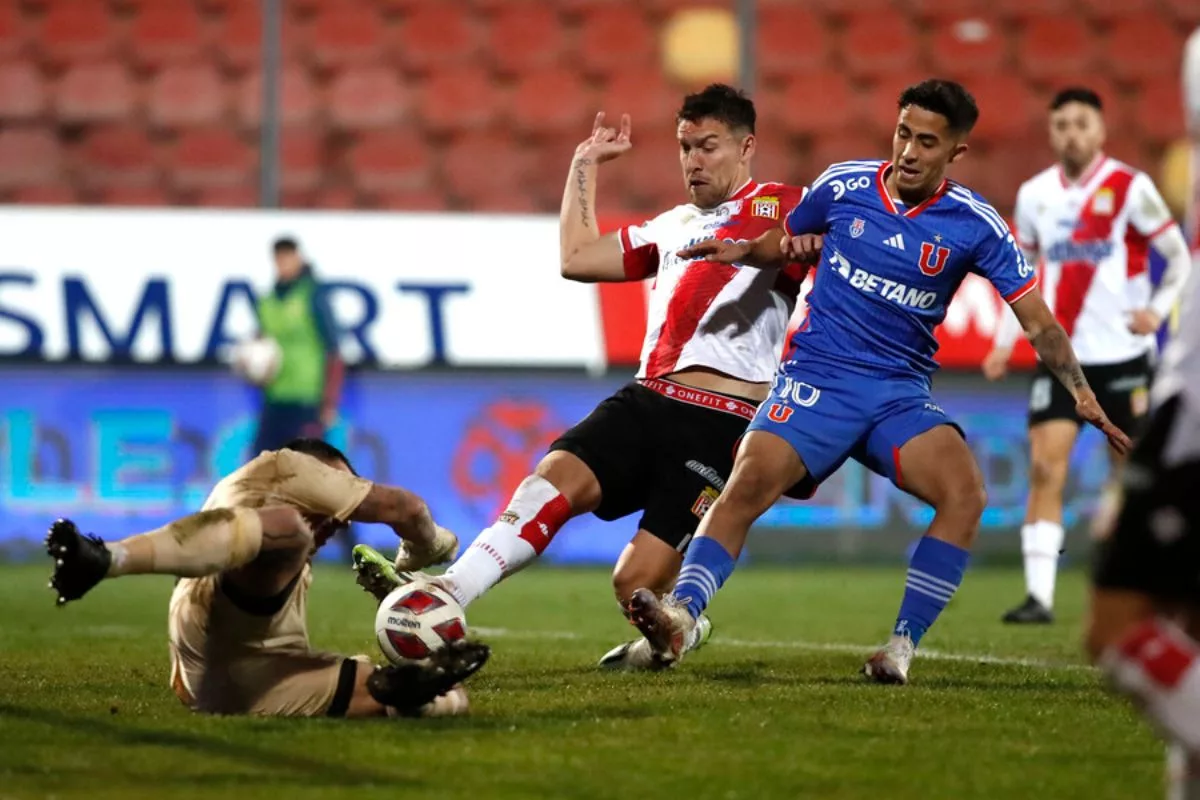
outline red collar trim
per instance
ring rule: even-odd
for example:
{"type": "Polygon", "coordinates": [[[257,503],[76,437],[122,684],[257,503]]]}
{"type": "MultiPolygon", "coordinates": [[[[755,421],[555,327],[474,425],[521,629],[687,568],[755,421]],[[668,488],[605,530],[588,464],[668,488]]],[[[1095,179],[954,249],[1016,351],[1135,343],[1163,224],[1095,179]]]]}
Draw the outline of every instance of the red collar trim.
{"type": "MultiPolygon", "coordinates": [[[[895,214],[900,213],[896,207],[887,189],[886,178],[892,167],[892,162],[886,161],[881,164],[876,177],[876,185],[885,209],[890,213],[895,214]]],[[[948,186],[948,181],[944,179],[932,195],[917,205],[903,212],[904,217],[914,217],[937,202],[946,193],[948,186]]]]}

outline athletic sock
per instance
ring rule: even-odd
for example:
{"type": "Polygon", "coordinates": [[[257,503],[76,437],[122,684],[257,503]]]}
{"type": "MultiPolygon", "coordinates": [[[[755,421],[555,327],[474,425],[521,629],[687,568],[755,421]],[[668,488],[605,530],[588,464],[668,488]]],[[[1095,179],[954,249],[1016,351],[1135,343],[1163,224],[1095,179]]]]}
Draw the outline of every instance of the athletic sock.
{"type": "Polygon", "coordinates": [[[257,510],[221,508],[203,511],[184,517],[156,530],[140,534],[106,545],[113,557],[106,578],[134,574],[168,574],[184,577],[201,577],[246,564],[258,555],[262,541],[262,523],[257,510]]]}
{"type": "Polygon", "coordinates": [[[1101,657],[1100,665],[1117,689],[1135,698],[1139,707],[1169,739],[1176,741],[1193,753],[1200,752],[1200,646],[1175,626],[1160,620],[1149,620],[1138,625],[1116,645],[1109,647],[1101,657]]]}
{"type": "Polygon", "coordinates": [[[542,553],[562,525],[571,518],[572,512],[568,501],[550,482],[535,474],[525,479],[515,492],[506,509],[494,524],[482,532],[445,574],[452,594],[464,607],[506,577],[518,571],[542,553]]]}
{"type": "Polygon", "coordinates": [[[1021,532],[1025,575],[1028,593],[1049,610],[1053,607],[1058,561],[1065,537],[1063,526],[1059,523],[1044,520],[1023,526],[1021,532]]]}
{"type": "Polygon", "coordinates": [[[731,575],[735,567],[735,559],[720,543],[709,537],[703,536],[692,539],[690,544],[673,593],[674,597],[684,603],[694,619],[698,618],[704,611],[714,595],[731,575]]]}
{"type": "Polygon", "coordinates": [[[1200,800],[1200,754],[1189,754],[1186,748],[1178,742],[1173,742],[1168,746],[1167,767],[1167,800],[1200,800]]]}
{"type": "Polygon", "coordinates": [[[961,583],[969,556],[969,552],[947,542],[925,535],[915,549],[910,560],[905,590],[894,631],[895,635],[908,635],[915,647],[946,606],[961,583]]]}

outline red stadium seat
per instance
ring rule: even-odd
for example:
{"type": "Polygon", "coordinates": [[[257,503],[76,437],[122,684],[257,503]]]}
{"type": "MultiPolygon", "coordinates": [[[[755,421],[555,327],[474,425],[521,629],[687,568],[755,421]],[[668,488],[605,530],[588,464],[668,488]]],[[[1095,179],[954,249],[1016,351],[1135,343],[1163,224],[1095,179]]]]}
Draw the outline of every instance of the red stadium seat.
{"type": "Polygon", "coordinates": [[[140,187],[115,187],[99,194],[99,202],[104,205],[111,206],[138,207],[158,207],[174,205],[170,195],[159,186],[144,186],[140,187]]]}
{"type": "Polygon", "coordinates": [[[142,127],[129,125],[99,128],[89,133],[78,148],[79,173],[82,182],[86,187],[101,189],[150,186],[158,183],[160,172],[159,158],[155,147],[142,127]]]}
{"type": "MultiPolygon", "coordinates": [[[[300,126],[312,124],[319,112],[319,98],[306,68],[298,64],[290,63],[282,66],[279,79],[280,95],[280,123],[284,126],[300,126]]],[[[241,81],[237,91],[237,110],[240,124],[254,129],[260,125],[262,114],[262,71],[256,71],[249,74],[241,81]]]]}
{"type": "Polygon", "coordinates": [[[1161,4],[1165,7],[1170,15],[1179,23],[1190,26],[1200,25],[1200,5],[1193,0],[1161,0],[1161,4]]]}
{"type": "Polygon", "coordinates": [[[431,182],[431,158],[424,140],[411,131],[391,131],[365,133],[349,152],[348,161],[355,184],[362,192],[379,193],[410,190],[428,187],[431,182]]]}
{"type": "Polygon", "coordinates": [[[110,61],[95,63],[76,63],[60,79],[55,90],[55,115],[61,121],[71,123],[115,122],[129,118],[134,112],[136,105],[136,90],[127,69],[120,63],[110,61]]]}
{"type": "Polygon", "coordinates": [[[370,207],[381,210],[404,212],[421,212],[444,211],[450,207],[445,195],[440,191],[432,189],[416,189],[412,190],[382,193],[369,198],[370,207]]]}
{"type": "Polygon", "coordinates": [[[350,210],[359,208],[360,204],[357,192],[352,187],[340,186],[327,186],[312,196],[311,201],[311,208],[329,210],[350,210]]]}
{"type": "Polygon", "coordinates": [[[280,188],[286,192],[311,192],[319,187],[324,174],[326,147],[324,135],[307,128],[283,130],[280,143],[280,188]]]}
{"type": "Polygon", "coordinates": [[[636,67],[643,65],[649,70],[656,55],[656,41],[654,33],[640,5],[622,5],[599,6],[590,12],[582,19],[577,52],[573,54],[580,59],[583,71],[597,77],[602,77],[616,69],[636,67]]]}
{"type": "Polygon", "coordinates": [[[806,185],[811,183],[831,165],[845,161],[880,159],[891,159],[891,137],[874,136],[860,131],[819,137],[814,142],[807,159],[807,169],[809,174],[800,176],[806,185]]]}
{"type": "Polygon", "coordinates": [[[1110,134],[1106,141],[1104,149],[1107,155],[1137,168],[1145,170],[1153,174],[1157,166],[1157,153],[1152,153],[1156,158],[1148,158],[1143,140],[1135,135],[1127,135],[1115,136],[1110,134]]]}
{"type": "Polygon", "coordinates": [[[351,4],[326,7],[320,10],[312,22],[311,33],[311,48],[314,59],[319,67],[338,69],[351,65],[371,64],[380,60],[384,53],[385,47],[382,18],[369,6],[351,4]]]}
{"type": "Polygon", "coordinates": [[[781,126],[783,132],[794,134],[819,134],[844,130],[848,125],[853,113],[855,93],[843,72],[811,72],[793,78],[778,91],[769,93],[765,109],[768,124],[781,126]]]}
{"type": "MultiPolygon", "coordinates": [[[[258,4],[241,2],[231,6],[228,12],[217,19],[215,38],[216,51],[223,64],[235,71],[254,69],[261,67],[262,15],[258,4]]],[[[297,23],[291,15],[285,15],[282,26],[281,55],[284,61],[294,60],[303,48],[307,39],[307,31],[297,23]]]]}
{"type": "Polygon", "coordinates": [[[173,186],[183,190],[201,190],[249,184],[253,185],[256,159],[251,148],[233,134],[221,129],[186,131],[181,135],[174,148],[170,172],[173,186]]]}
{"type": "Polygon", "coordinates": [[[1045,125],[1045,111],[1020,79],[1010,74],[998,74],[973,80],[970,87],[980,110],[980,116],[972,136],[983,142],[1008,140],[1027,136],[1045,125]]]}
{"type": "Polygon", "coordinates": [[[402,64],[408,69],[419,72],[426,72],[471,61],[481,54],[482,30],[468,10],[455,3],[431,3],[417,8],[402,21],[399,33],[398,54],[402,64]]]}
{"type": "MultiPolygon", "coordinates": [[[[678,141],[673,136],[656,134],[641,139],[630,152],[611,164],[600,168],[611,172],[612,188],[622,189],[630,195],[641,199],[643,205],[650,205],[661,211],[687,201],[678,141]]],[[[565,160],[560,170],[560,184],[566,180],[565,160]]],[[[609,175],[601,175],[601,187],[610,180],[609,175]]]]}
{"type": "Polygon", "coordinates": [[[0,58],[12,58],[23,55],[27,49],[30,36],[30,26],[22,19],[16,3],[0,3],[0,58]]]}
{"type": "Polygon", "coordinates": [[[157,128],[189,127],[220,124],[227,105],[224,85],[215,68],[202,64],[165,67],[154,79],[150,85],[147,110],[150,123],[157,128]]]}
{"type": "Polygon", "coordinates": [[[59,65],[73,61],[93,60],[107,57],[115,51],[118,42],[116,29],[107,9],[101,0],[79,0],[69,3],[57,3],[49,8],[41,23],[37,38],[39,46],[49,60],[59,65]]]}
{"type": "Polygon", "coordinates": [[[1116,2],[1109,0],[1079,0],[1079,5],[1086,15],[1094,19],[1107,22],[1121,18],[1127,18],[1135,16],[1141,18],[1160,18],[1161,8],[1159,0],[1123,0],[1116,2]]]}
{"type": "Polygon", "coordinates": [[[968,78],[972,76],[994,74],[1004,70],[1008,61],[1008,43],[1003,28],[994,21],[977,18],[972,18],[943,23],[932,29],[929,35],[929,49],[932,65],[937,74],[957,79],[968,78]]]}
{"type": "Polygon", "coordinates": [[[0,190],[47,184],[58,180],[63,165],[61,146],[53,131],[39,128],[7,128],[0,131],[0,190]]]}
{"type": "Polygon", "coordinates": [[[814,0],[811,5],[817,11],[825,15],[839,16],[854,15],[862,15],[878,13],[887,13],[894,10],[894,3],[890,0],[814,0]]]}
{"type": "Polygon", "coordinates": [[[16,189],[13,194],[13,202],[25,205],[51,205],[55,206],[74,205],[79,204],[79,196],[72,186],[65,183],[53,183],[49,184],[29,186],[16,189]]]}
{"type": "Polygon", "coordinates": [[[139,10],[133,21],[130,36],[130,49],[138,63],[143,66],[156,69],[167,63],[182,63],[194,60],[201,54],[205,41],[201,18],[193,6],[179,2],[163,2],[146,3],[139,10]]]}
{"type": "Polygon", "coordinates": [[[606,112],[606,125],[619,126],[621,114],[628,113],[632,117],[634,136],[660,136],[673,132],[675,128],[675,116],[680,103],[680,93],[656,71],[647,72],[639,69],[632,69],[612,73],[601,92],[597,108],[606,112]]]}
{"type": "Polygon", "coordinates": [[[258,189],[256,184],[241,184],[203,189],[196,193],[194,200],[194,205],[211,208],[226,208],[237,209],[254,208],[259,205],[258,189]]]}
{"type": "Polygon", "coordinates": [[[1064,73],[1079,73],[1089,71],[1094,65],[1096,57],[1096,41],[1088,28],[1077,16],[1056,16],[1042,15],[1028,19],[1024,22],[1018,42],[1017,61],[1019,67],[1027,76],[1037,79],[1052,79],[1056,75],[1064,73]]]}
{"type": "Polygon", "coordinates": [[[327,103],[331,121],[334,126],[345,129],[363,129],[392,127],[400,123],[407,113],[409,101],[400,78],[392,68],[381,66],[357,68],[349,68],[336,76],[329,87],[327,103]]]}
{"type": "Polygon", "coordinates": [[[897,70],[906,70],[916,66],[918,62],[917,50],[918,40],[916,31],[906,17],[896,12],[880,12],[852,17],[843,36],[840,49],[850,75],[861,77],[882,77],[897,70]]]}
{"type": "Polygon", "coordinates": [[[1163,146],[1183,136],[1185,132],[1184,116],[1181,100],[1182,92],[1176,75],[1147,83],[1136,96],[1134,108],[1136,126],[1142,137],[1148,142],[1158,146],[1163,146]]]}
{"type": "Polygon", "coordinates": [[[928,74],[924,72],[906,71],[883,76],[864,91],[858,92],[856,96],[857,102],[856,116],[862,123],[864,133],[881,143],[890,141],[896,128],[899,113],[898,104],[899,95],[907,88],[927,78],[928,74]]]}
{"type": "Polygon", "coordinates": [[[948,23],[958,19],[968,19],[977,18],[988,13],[990,6],[987,0],[907,0],[904,4],[906,11],[927,23],[948,23]]]}
{"type": "Polygon", "coordinates": [[[1158,17],[1141,14],[1114,19],[1109,34],[1105,40],[1104,57],[1108,69],[1116,79],[1128,81],[1140,81],[1151,77],[1178,73],[1181,54],[1184,46],[1184,37],[1177,27],[1158,17]]]}
{"type": "Polygon", "coordinates": [[[521,76],[510,100],[509,111],[513,128],[524,133],[547,135],[578,132],[580,140],[588,134],[595,111],[595,103],[586,86],[576,73],[563,69],[549,69],[521,76]]]}
{"type": "Polygon", "coordinates": [[[756,145],[756,151],[752,163],[752,174],[755,179],[761,182],[771,181],[792,184],[798,184],[809,181],[813,178],[803,153],[786,139],[777,135],[768,135],[760,131],[756,145]]]}
{"type": "Polygon", "coordinates": [[[477,191],[466,197],[457,198],[455,207],[463,211],[521,214],[543,213],[548,211],[544,200],[529,192],[516,192],[505,190],[491,189],[484,191],[477,191]]]}
{"type": "MultiPolygon", "coordinates": [[[[469,199],[475,192],[508,193],[518,194],[529,191],[529,186],[538,174],[536,156],[530,150],[521,147],[512,138],[501,131],[487,131],[460,136],[449,144],[443,154],[441,171],[446,190],[459,199],[469,199]]],[[[560,195],[565,174],[565,161],[559,182],[560,195]]]]}
{"type": "Polygon", "coordinates": [[[41,74],[34,64],[26,60],[8,62],[0,64],[0,119],[6,122],[28,120],[39,117],[45,112],[47,105],[47,96],[41,74]]]}
{"type": "Polygon", "coordinates": [[[420,91],[419,113],[426,127],[433,131],[441,133],[466,130],[477,130],[490,127],[501,113],[502,97],[492,76],[481,67],[470,65],[436,71],[424,83],[420,91]]]}
{"type": "Polygon", "coordinates": [[[532,5],[519,4],[502,6],[493,17],[487,32],[487,40],[491,63],[499,73],[510,75],[551,67],[561,60],[566,40],[566,34],[557,10],[544,4],[532,5]]]}
{"type": "Polygon", "coordinates": [[[762,8],[758,16],[756,38],[757,43],[756,54],[759,75],[766,79],[782,78],[825,67],[830,57],[831,34],[820,18],[807,8],[799,5],[781,5],[762,8]]]}
{"type": "Polygon", "coordinates": [[[990,12],[1009,19],[1021,19],[1048,14],[1066,14],[1073,11],[1073,0],[988,0],[988,7],[990,12]]]}

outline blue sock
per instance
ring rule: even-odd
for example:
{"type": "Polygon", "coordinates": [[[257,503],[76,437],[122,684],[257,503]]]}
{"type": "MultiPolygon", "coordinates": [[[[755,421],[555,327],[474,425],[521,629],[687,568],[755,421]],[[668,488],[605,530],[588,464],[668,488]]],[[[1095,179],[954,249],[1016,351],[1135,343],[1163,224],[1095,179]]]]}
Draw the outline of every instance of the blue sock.
{"type": "Polygon", "coordinates": [[[924,536],[910,558],[905,591],[894,631],[895,635],[909,635],[914,645],[918,644],[925,633],[933,624],[947,604],[960,584],[969,558],[968,551],[938,539],[924,536]]]}
{"type": "Polygon", "coordinates": [[[711,599],[732,573],[735,567],[735,560],[721,544],[708,537],[696,537],[690,544],[673,593],[674,597],[685,602],[693,618],[699,617],[706,608],[711,599]]]}

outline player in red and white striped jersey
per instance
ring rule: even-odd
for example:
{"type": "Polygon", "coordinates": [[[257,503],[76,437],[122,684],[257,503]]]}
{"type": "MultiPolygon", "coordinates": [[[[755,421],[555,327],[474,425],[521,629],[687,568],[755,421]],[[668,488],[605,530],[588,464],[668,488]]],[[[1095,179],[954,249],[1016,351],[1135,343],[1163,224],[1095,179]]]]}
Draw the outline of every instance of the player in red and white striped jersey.
{"type": "MultiPolygon", "coordinates": [[[[1050,141],[1060,161],[1021,185],[1015,210],[1017,239],[1031,263],[1041,257],[1043,295],[1068,334],[1089,382],[1115,425],[1135,436],[1146,417],[1156,332],[1168,317],[1191,269],[1185,239],[1149,176],[1101,152],[1105,135],[1101,101],[1093,91],[1081,87],[1060,91],[1051,104],[1050,141]],[[1168,268],[1158,288],[1152,292],[1147,257],[1151,246],[1168,260],[1168,268]]],[[[1071,453],[1081,424],[1067,390],[1040,363],[1032,384],[1029,412],[1030,491],[1025,522],[1021,532],[1027,588],[1026,601],[1003,616],[1010,623],[1051,622],[1058,556],[1064,541],[1062,498],[1071,453]]],[[[983,369],[992,380],[1003,377],[1018,329],[1014,316],[1006,315],[983,369]]],[[[1111,450],[1111,486],[1120,468],[1120,457],[1111,450]]]]}
{"type": "MultiPolygon", "coordinates": [[[[600,114],[591,136],[576,149],[565,189],[560,222],[562,276],[581,282],[640,281],[653,275],[648,331],[636,380],[605,400],[587,417],[557,440],[531,476],[520,485],[505,511],[440,579],[464,606],[537,557],[569,518],[590,512],[607,521],[642,511],[635,535],[616,564],[612,586],[623,607],[639,586],[668,592],[677,580],[683,553],[703,515],[720,494],[731,471],[735,445],[770,388],[806,267],[763,269],[680,259],[677,251],[705,238],[752,239],[779,225],[783,214],[800,200],[802,188],[753,181],[750,170],[755,148],[755,110],[752,101],[729,86],[715,85],[686,98],[676,118],[681,167],[689,201],[644,223],[602,237],[595,218],[596,168],[631,149],[631,122],[624,116],[619,130],[605,126],[600,114]]],[[[610,651],[601,662],[605,666],[654,667],[645,638],[610,651]]]]}

